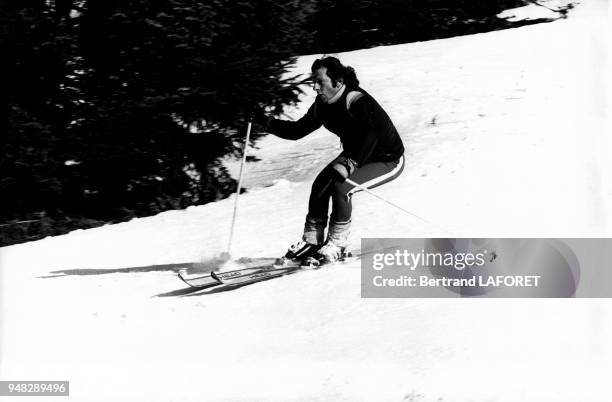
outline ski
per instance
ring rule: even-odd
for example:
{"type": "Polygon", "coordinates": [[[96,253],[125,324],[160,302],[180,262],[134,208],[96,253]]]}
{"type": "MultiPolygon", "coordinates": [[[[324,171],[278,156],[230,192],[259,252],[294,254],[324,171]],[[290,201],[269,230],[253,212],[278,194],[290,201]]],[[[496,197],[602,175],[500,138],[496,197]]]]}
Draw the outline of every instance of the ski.
{"type": "MultiPolygon", "coordinates": [[[[250,266],[236,270],[221,272],[213,272],[192,276],[188,276],[185,270],[181,270],[178,275],[181,280],[188,285],[195,288],[205,288],[223,284],[238,284],[242,281],[247,281],[247,279],[240,280],[239,278],[249,277],[250,279],[258,278],[257,274],[269,271],[281,271],[285,269],[299,267],[298,262],[284,259],[272,259],[252,260],[242,259],[237,262],[250,264],[257,263],[261,265],[250,266]]],[[[269,276],[266,274],[260,277],[269,276]]]]}
{"type": "Polygon", "coordinates": [[[258,272],[247,274],[241,276],[237,276],[227,277],[219,281],[225,285],[232,286],[243,285],[282,276],[300,269],[300,265],[294,265],[296,266],[282,268],[268,267],[263,268],[258,272]]]}
{"type": "MultiPolygon", "coordinates": [[[[314,261],[307,258],[303,260],[293,260],[286,258],[270,259],[258,261],[259,265],[251,266],[235,270],[222,272],[212,272],[189,277],[184,270],[179,273],[180,279],[191,287],[202,289],[219,285],[224,285],[229,287],[240,286],[278,277],[285,275],[294,273],[301,270],[316,270],[325,267],[352,261],[359,258],[360,254],[355,254],[348,252],[342,258],[335,262],[329,263],[322,263],[318,261],[314,261]]],[[[249,261],[252,263],[256,261],[249,261]]]]}
{"type": "Polygon", "coordinates": [[[325,263],[317,262],[317,264],[310,263],[308,258],[303,261],[290,260],[281,258],[279,263],[261,267],[257,272],[251,272],[247,269],[226,272],[224,273],[211,273],[211,275],[225,285],[233,286],[249,284],[294,273],[301,270],[311,270],[346,262],[354,260],[356,256],[348,251],[342,258],[335,262],[331,263],[325,263]]]}
{"type": "Polygon", "coordinates": [[[294,270],[300,267],[300,262],[283,258],[281,258],[270,264],[224,272],[211,272],[211,276],[224,284],[229,284],[233,285],[246,283],[266,278],[268,277],[281,275],[290,270],[294,270]]]}
{"type": "Polygon", "coordinates": [[[211,276],[219,281],[224,282],[233,278],[245,276],[255,274],[264,271],[278,269],[283,268],[272,264],[270,265],[266,265],[255,267],[240,269],[231,271],[221,272],[211,272],[211,276]]]}
{"type": "Polygon", "coordinates": [[[188,277],[184,271],[178,273],[179,278],[188,285],[195,288],[205,288],[221,284],[221,282],[214,278],[209,274],[200,275],[188,277]]]}

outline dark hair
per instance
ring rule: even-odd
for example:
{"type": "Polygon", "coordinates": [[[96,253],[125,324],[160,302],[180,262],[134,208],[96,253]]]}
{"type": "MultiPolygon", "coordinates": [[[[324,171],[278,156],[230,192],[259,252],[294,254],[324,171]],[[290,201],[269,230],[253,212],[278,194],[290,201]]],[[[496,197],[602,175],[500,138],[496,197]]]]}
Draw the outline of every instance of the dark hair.
{"type": "Polygon", "coordinates": [[[355,71],[352,67],[343,65],[338,58],[331,56],[325,56],[320,59],[316,59],[311,66],[311,70],[313,73],[324,66],[327,70],[327,74],[334,85],[341,79],[347,87],[356,87],[360,84],[355,71]]]}

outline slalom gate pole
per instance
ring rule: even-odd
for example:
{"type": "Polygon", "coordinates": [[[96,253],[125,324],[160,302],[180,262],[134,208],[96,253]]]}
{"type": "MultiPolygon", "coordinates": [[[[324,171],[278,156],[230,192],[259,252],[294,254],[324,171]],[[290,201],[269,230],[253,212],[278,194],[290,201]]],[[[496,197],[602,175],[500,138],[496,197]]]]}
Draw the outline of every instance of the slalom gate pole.
{"type": "Polygon", "coordinates": [[[432,225],[437,226],[431,222],[427,221],[426,219],[422,218],[390,201],[389,201],[382,197],[376,194],[365,187],[347,178],[346,181],[348,184],[352,185],[378,199],[410,215],[419,219],[424,222],[432,225]]]}
{"type": "Polygon", "coordinates": [[[231,258],[231,249],[233,237],[235,223],[237,212],[238,205],[238,201],[241,189],[243,173],[243,169],[246,162],[249,141],[252,124],[252,120],[249,120],[247,130],[243,153],[242,160],[240,165],[238,181],[231,224],[230,232],[229,237],[227,249],[227,255],[228,259],[231,258]]]}

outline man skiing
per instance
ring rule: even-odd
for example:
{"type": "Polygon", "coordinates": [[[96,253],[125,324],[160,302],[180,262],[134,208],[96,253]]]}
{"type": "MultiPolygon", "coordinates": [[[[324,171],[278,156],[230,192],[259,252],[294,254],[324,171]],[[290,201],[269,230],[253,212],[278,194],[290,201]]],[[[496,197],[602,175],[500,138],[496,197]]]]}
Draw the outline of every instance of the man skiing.
{"type": "Polygon", "coordinates": [[[343,148],[343,152],[319,173],[312,186],[302,239],[290,247],[285,257],[293,259],[308,259],[315,262],[324,263],[334,262],[343,257],[347,246],[352,212],[352,197],[359,189],[345,181],[348,178],[366,188],[373,188],[393,180],[401,174],[404,166],[404,147],[400,137],[390,118],[374,98],[361,88],[354,69],[341,63],[337,58],[330,56],[315,60],[311,67],[314,89],[317,93],[317,98],[303,117],[296,121],[287,121],[261,116],[258,120],[267,130],[278,137],[290,140],[297,140],[316,130],[322,125],[340,138],[343,148]],[[332,201],[331,217],[328,210],[330,197],[332,201]],[[326,240],[324,233],[330,219],[326,240]]]}

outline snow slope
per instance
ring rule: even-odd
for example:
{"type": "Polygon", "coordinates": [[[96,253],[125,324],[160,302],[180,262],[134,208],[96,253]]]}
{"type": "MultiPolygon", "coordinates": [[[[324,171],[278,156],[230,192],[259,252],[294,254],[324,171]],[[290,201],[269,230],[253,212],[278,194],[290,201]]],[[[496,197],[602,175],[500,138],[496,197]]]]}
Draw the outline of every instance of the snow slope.
{"type": "MultiPolygon", "coordinates": [[[[0,380],[70,380],[70,400],[99,401],[115,400],[330,401],[609,401],[612,395],[606,381],[612,368],[610,351],[612,302],[605,300],[360,299],[359,263],[288,276],[223,293],[186,293],[175,272],[225,250],[234,199],[215,203],[0,249],[0,380]]],[[[355,67],[365,88],[375,96],[394,119],[407,147],[407,166],[401,178],[375,191],[436,224],[425,224],[361,193],[355,199],[353,245],[362,237],[610,237],[612,194],[608,156],[610,150],[606,72],[607,2],[594,0],[582,3],[567,20],[492,33],[357,51],[339,55],[344,62],[355,67]]],[[[248,165],[246,183],[250,191],[242,196],[233,247],[234,256],[275,257],[300,235],[311,179],[338,151],[337,139],[322,131],[294,143],[271,137],[262,140],[256,153],[262,161],[248,165]]],[[[315,56],[304,56],[295,68],[306,73],[315,56]]],[[[309,94],[301,108],[287,112],[299,117],[313,98],[309,94]]]]}

